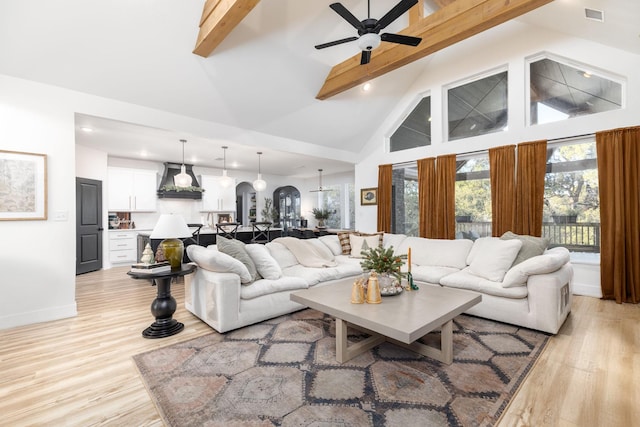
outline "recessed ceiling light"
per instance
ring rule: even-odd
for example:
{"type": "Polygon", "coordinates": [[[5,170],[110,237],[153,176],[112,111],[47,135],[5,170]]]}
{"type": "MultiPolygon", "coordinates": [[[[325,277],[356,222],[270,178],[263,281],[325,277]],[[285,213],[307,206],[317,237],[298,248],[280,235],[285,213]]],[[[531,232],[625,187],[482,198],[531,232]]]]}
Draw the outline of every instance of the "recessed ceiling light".
{"type": "Polygon", "coordinates": [[[362,90],[366,92],[371,90],[371,83],[368,82],[363,85],[362,90]]]}
{"type": "Polygon", "coordinates": [[[92,128],[84,126],[80,127],[81,130],[85,132],[92,132],[93,130],[92,128]]]}

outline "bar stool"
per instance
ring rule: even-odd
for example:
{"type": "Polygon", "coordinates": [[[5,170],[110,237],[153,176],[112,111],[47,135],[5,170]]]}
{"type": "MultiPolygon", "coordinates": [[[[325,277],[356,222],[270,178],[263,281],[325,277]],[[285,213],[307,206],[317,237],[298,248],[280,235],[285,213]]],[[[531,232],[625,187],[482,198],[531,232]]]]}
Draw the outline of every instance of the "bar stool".
{"type": "Polygon", "coordinates": [[[272,226],[272,222],[252,222],[252,236],[251,243],[267,243],[270,241],[269,232],[272,226]]]}
{"type": "Polygon", "coordinates": [[[238,228],[241,224],[238,222],[226,222],[224,223],[217,223],[216,226],[217,235],[227,238],[233,239],[237,239],[237,234],[238,228]]]}

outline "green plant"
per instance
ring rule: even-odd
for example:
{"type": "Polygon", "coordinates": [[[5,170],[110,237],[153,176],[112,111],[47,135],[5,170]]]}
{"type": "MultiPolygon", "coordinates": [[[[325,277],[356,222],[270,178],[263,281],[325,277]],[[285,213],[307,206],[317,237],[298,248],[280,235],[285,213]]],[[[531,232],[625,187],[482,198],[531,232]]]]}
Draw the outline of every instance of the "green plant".
{"type": "Polygon", "coordinates": [[[380,274],[385,273],[395,277],[399,280],[407,274],[400,271],[400,270],[404,262],[402,261],[408,257],[405,255],[394,255],[393,245],[388,248],[378,247],[362,250],[361,253],[363,260],[360,264],[364,271],[374,271],[380,274]]]}
{"type": "Polygon", "coordinates": [[[173,185],[165,185],[160,188],[160,190],[164,191],[189,192],[204,192],[205,190],[204,188],[200,187],[192,186],[184,187],[180,187],[173,185]]]}
{"type": "Polygon", "coordinates": [[[326,208],[318,209],[320,208],[313,208],[312,212],[315,219],[320,220],[325,220],[329,218],[331,214],[330,210],[326,208]]]}

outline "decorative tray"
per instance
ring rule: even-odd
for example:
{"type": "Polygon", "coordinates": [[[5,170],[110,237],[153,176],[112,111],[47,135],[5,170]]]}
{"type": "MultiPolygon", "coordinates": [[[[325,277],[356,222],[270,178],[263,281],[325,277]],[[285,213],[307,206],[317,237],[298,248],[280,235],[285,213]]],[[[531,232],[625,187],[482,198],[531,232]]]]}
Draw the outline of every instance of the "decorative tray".
{"type": "Polygon", "coordinates": [[[403,288],[399,286],[391,286],[387,287],[381,288],[381,296],[391,296],[398,295],[403,292],[403,288]]]}

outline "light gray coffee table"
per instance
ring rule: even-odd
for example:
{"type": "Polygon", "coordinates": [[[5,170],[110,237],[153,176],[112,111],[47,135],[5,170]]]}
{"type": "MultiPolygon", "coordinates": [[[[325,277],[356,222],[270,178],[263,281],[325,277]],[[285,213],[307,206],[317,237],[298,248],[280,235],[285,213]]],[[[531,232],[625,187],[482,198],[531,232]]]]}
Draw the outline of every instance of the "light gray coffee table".
{"type": "Polygon", "coordinates": [[[435,359],[450,365],[453,360],[453,328],[452,319],[481,301],[481,296],[467,291],[422,284],[419,290],[405,291],[398,295],[383,297],[381,304],[354,304],[350,302],[351,290],[354,279],[350,278],[332,284],[290,293],[290,299],[336,318],[336,360],[342,363],[386,341],[405,347],[415,352],[435,359]],[[440,348],[417,342],[417,340],[438,327],[441,328],[440,348]],[[347,329],[348,325],[369,334],[369,338],[349,346],[347,339],[347,329]]]}

